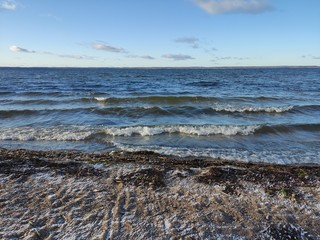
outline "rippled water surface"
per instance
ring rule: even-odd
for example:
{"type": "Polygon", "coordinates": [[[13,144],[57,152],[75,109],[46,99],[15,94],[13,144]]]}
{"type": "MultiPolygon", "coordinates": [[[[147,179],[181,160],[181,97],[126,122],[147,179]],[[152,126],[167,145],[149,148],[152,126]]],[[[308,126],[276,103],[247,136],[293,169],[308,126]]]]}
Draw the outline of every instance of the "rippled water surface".
{"type": "Polygon", "coordinates": [[[184,156],[206,156],[234,160],[267,162],[288,164],[297,163],[320,163],[320,68],[263,68],[213,69],[111,69],[39,68],[0,68],[0,147],[43,149],[73,149],[89,151],[107,151],[119,149],[134,151],[139,150],[150,150],[162,153],[184,156]]]}

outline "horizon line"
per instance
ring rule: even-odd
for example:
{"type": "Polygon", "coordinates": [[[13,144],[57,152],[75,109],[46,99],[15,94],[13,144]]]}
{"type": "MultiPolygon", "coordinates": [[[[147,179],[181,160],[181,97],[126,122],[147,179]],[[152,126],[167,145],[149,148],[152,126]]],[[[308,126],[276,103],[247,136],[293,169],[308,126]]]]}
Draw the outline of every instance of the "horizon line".
{"type": "Polygon", "coordinates": [[[268,66],[260,65],[262,66],[256,65],[258,66],[215,66],[211,67],[201,66],[187,66],[183,67],[179,66],[175,67],[166,66],[160,67],[93,67],[95,66],[90,67],[86,66],[87,67],[79,66],[0,66],[0,70],[2,68],[63,68],[67,69],[68,68],[89,69],[100,69],[104,68],[115,69],[226,69],[230,68],[228,69],[234,68],[232,69],[239,68],[320,68],[320,65],[286,65],[268,66]]]}

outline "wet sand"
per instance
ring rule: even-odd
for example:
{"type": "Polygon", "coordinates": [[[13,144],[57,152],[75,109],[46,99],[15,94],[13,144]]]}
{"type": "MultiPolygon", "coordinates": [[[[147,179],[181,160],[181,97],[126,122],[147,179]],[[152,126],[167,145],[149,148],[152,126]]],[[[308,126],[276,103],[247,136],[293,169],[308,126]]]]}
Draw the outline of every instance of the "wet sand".
{"type": "Polygon", "coordinates": [[[183,158],[161,155],[149,152],[130,153],[126,152],[117,152],[101,154],[74,152],[15,150],[0,149],[0,239],[320,239],[320,165],[300,166],[291,166],[230,162],[217,159],[183,158]]]}

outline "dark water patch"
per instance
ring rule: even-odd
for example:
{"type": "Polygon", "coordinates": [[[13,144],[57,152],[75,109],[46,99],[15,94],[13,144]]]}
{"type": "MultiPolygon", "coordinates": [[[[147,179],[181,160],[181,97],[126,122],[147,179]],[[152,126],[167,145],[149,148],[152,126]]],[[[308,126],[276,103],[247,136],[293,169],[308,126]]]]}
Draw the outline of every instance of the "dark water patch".
{"type": "Polygon", "coordinates": [[[17,90],[16,95],[20,97],[20,96],[29,97],[69,97],[75,95],[74,93],[66,91],[50,91],[46,90],[48,91],[18,91],[17,90]]]}
{"type": "Polygon", "coordinates": [[[35,110],[1,110],[0,113],[0,119],[10,118],[20,116],[22,116],[35,115],[39,113],[39,111],[35,110]]]}
{"type": "Polygon", "coordinates": [[[6,95],[4,96],[8,95],[15,94],[15,92],[5,91],[0,91],[0,97],[2,95],[6,95]]]}
{"type": "Polygon", "coordinates": [[[113,98],[115,97],[107,98],[95,98],[94,100],[99,101],[97,102],[111,103],[115,104],[116,103],[139,103],[162,104],[179,104],[188,103],[209,102],[214,102],[218,100],[218,99],[214,97],[190,96],[140,96],[142,97],[120,98],[113,98]]]}
{"type": "Polygon", "coordinates": [[[281,99],[276,98],[264,97],[221,97],[199,96],[176,96],[164,95],[162,96],[150,96],[128,97],[103,97],[85,98],[75,99],[75,101],[88,102],[92,102],[94,101],[107,104],[141,103],[152,104],[170,104],[174,105],[177,104],[205,104],[230,103],[234,103],[234,104],[243,102],[244,103],[249,102],[247,103],[265,102],[269,101],[273,102],[281,99]]]}
{"type": "Polygon", "coordinates": [[[2,100],[0,101],[4,104],[11,105],[17,105],[15,104],[22,105],[39,105],[37,104],[46,105],[52,105],[60,103],[65,101],[58,99],[57,100],[45,99],[38,98],[36,99],[27,99],[23,100],[17,99],[10,99],[2,100]]]}
{"type": "Polygon", "coordinates": [[[309,112],[313,112],[320,111],[320,105],[303,105],[301,106],[296,106],[292,109],[296,112],[304,113],[309,112]]]}
{"type": "Polygon", "coordinates": [[[275,134],[288,133],[292,133],[298,131],[307,131],[316,132],[320,131],[320,124],[295,124],[291,125],[290,124],[286,125],[281,125],[267,126],[263,126],[255,131],[256,134],[275,134]]]}
{"type": "Polygon", "coordinates": [[[159,107],[114,107],[112,108],[106,108],[94,109],[90,110],[92,113],[100,115],[122,116],[131,117],[135,117],[151,115],[156,116],[169,116],[175,114],[163,108],[159,107]]]}
{"type": "Polygon", "coordinates": [[[222,83],[220,83],[217,81],[197,81],[195,82],[188,83],[185,85],[189,86],[200,87],[215,87],[222,83]]]}
{"type": "Polygon", "coordinates": [[[45,115],[55,114],[56,116],[60,116],[62,117],[66,115],[64,114],[76,114],[83,113],[83,114],[92,112],[95,109],[91,108],[72,108],[68,109],[64,108],[54,108],[50,109],[36,109],[6,110],[0,110],[0,119],[2,118],[3,119],[17,117],[21,117],[34,116],[35,120],[39,117],[45,115]]]}

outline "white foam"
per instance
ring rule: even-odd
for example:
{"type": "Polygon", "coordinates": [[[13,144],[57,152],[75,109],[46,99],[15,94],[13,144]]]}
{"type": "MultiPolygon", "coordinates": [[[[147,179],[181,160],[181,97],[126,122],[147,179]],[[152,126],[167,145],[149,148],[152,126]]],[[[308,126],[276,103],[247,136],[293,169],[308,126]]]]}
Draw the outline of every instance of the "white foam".
{"type": "Polygon", "coordinates": [[[63,127],[47,128],[40,128],[24,127],[19,128],[14,128],[0,129],[0,140],[23,141],[32,141],[36,140],[53,141],[51,140],[60,141],[79,141],[84,140],[90,136],[93,132],[83,127],[75,127],[68,129],[63,127]]]}
{"type": "Polygon", "coordinates": [[[289,111],[295,107],[291,106],[282,106],[274,107],[276,106],[270,107],[263,107],[245,106],[241,106],[237,107],[233,106],[223,106],[219,107],[212,107],[213,110],[217,111],[236,112],[242,113],[243,112],[259,112],[276,113],[280,113],[289,111]]]}
{"type": "Polygon", "coordinates": [[[47,128],[20,127],[18,128],[0,128],[0,140],[15,141],[83,141],[96,134],[104,132],[106,135],[113,136],[125,136],[129,137],[134,135],[147,136],[151,136],[163,134],[181,134],[202,136],[217,135],[224,135],[228,136],[239,135],[246,135],[253,134],[255,130],[260,127],[256,125],[250,126],[224,125],[202,125],[198,126],[186,125],[169,125],[167,126],[140,126],[118,127],[109,127],[105,128],[97,127],[73,126],[59,126],[47,128]]]}
{"type": "Polygon", "coordinates": [[[133,146],[117,143],[115,143],[115,146],[122,150],[131,152],[142,151],[152,151],[160,154],[171,155],[182,157],[203,157],[217,159],[227,160],[232,161],[255,162],[260,162],[280,164],[287,164],[318,163],[319,159],[320,151],[305,152],[297,151],[254,151],[234,149],[212,148],[193,148],[154,146],[133,146]]]}
{"type": "Polygon", "coordinates": [[[228,136],[241,135],[248,135],[252,134],[261,127],[257,125],[246,126],[238,125],[202,125],[198,126],[186,125],[171,125],[167,126],[133,126],[120,128],[118,127],[105,128],[105,134],[113,136],[131,136],[133,135],[150,136],[168,133],[167,134],[177,133],[189,135],[207,136],[212,135],[224,135],[228,136]]]}
{"type": "Polygon", "coordinates": [[[94,98],[97,102],[98,101],[104,102],[108,100],[110,98],[104,97],[96,97],[94,98]]]}

